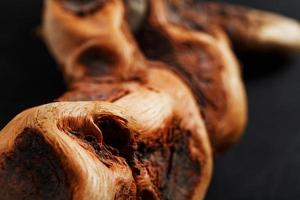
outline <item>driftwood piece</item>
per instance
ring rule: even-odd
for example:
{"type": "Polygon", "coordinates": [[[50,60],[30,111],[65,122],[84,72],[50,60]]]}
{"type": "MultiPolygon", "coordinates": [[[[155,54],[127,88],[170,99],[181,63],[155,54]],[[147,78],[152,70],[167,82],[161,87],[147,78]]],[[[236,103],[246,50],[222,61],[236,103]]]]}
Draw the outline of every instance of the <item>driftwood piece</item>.
{"type": "Polygon", "coordinates": [[[3,174],[14,173],[21,185],[11,181],[7,186],[5,181],[1,186],[14,193],[4,193],[6,199],[30,198],[35,199],[132,199],[201,199],[204,195],[211,177],[212,163],[212,153],[206,129],[191,90],[166,64],[146,60],[137,48],[124,19],[124,7],[121,1],[109,1],[93,14],[85,15],[74,13],[58,1],[47,1],[45,13],[44,34],[63,70],[71,89],[58,100],[64,102],[51,104],[31,109],[21,114],[2,131],[3,143],[2,155],[3,174]],[[46,152],[50,157],[57,166],[41,168],[36,172],[26,169],[19,162],[27,159],[38,163],[40,158],[30,151],[18,152],[28,137],[33,137],[29,140],[41,140],[40,144],[26,144],[30,148],[35,148],[43,153],[43,147],[48,148],[46,152]],[[36,185],[32,185],[32,180],[23,177],[26,173],[34,179],[40,176],[36,185]],[[54,188],[58,190],[47,194],[39,192],[54,188]],[[46,179],[53,179],[52,185],[45,184],[46,179]],[[20,158],[9,161],[9,155],[17,158],[20,153],[20,158]],[[91,102],[95,100],[101,100],[106,102],[91,102]],[[31,189],[26,191],[25,184],[31,189]]]}
{"type": "Polygon", "coordinates": [[[184,1],[172,0],[168,0],[172,4],[174,9],[188,21],[193,21],[190,24],[196,28],[214,26],[216,25],[221,27],[228,35],[235,45],[236,48],[240,50],[250,50],[268,52],[274,52],[282,54],[296,53],[300,53],[300,24],[298,20],[270,12],[251,8],[245,6],[233,5],[226,3],[220,3],[205,1],[190,0],[184,1]]]}
{"type": "Polygon", "coordinates": [[[136,33],[137,39],[145,55],[149,58],[162,61],[166,63],[181,76],[193,91],[203,115],[210,138],[213,146],[216,151],[221,151],[227,148],[235,142],[239,138],[245,127],[247,111],[245,94],[240,72],[240,67],[232,51],[227,37],[218,27],[204,27],[200,30],[190,25],[195,22],[185,18],[177,12],[172,3],[167,4],[162,0],[150,0],[149,16],[136,33]]]}
{"type": "MultiPolygon", "coordinates": [[[[124,199],[203,199],[211,178],[213,152],[221,152],[237,141],[245,127],[247,115],[246,99],[238,62],[231,49],[228,33],[232,40],[247,43],[258,35],[244,37],[244,29],[234,28],[230,33],[228,22],[224,22],[219,11],[223,9],[231,16],[233,12],[238,12],[238,19],[230,19],[235,24],[243,24],[238,20],[241,15],[240,8],[221,5],[196,4],[192,1],[161,0],[46,0],[43,21],[43,35],[50,50],[60,66],[70,89],[53,103],[26,110],[17,116],[0,132],[0,200],[29,199],[73,199],[77,200],[124,199]],[[200,10],[207,6],[213,8],[200,10]]],[[[286,49],[298,49],[276,37],[277,46],[286,49]]],[[[257,42],[263,46],[268,46],[269,42],[257,42]]]]}

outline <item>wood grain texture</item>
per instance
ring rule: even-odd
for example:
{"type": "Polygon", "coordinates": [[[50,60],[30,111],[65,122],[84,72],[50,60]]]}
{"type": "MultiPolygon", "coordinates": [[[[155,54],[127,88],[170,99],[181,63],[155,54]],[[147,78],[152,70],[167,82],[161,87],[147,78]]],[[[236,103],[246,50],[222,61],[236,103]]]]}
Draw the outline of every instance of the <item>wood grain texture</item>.
{"type": "MultiPolygon", "coordinates": [[[[246,99],[238,62],[233,54],[225,25],[213,20],[212,24],[208,25],[198,20],[202,17],[193,9],[189,10],[191,5],[186,2],[157,0],[124,2],[120,0],[98,1],[45,0],[42,34],[65,78],[70,89],[53,103],[30,109],[20,114],[1,131],[0,140],[0,176],[4,177],[0,183],[5,189],[2,199],[90,199],[203,199],[211,179],[213,152],[219,152],[229,147],[239,139],[245,126],[247,118],[246,99]],[[27,168],[33,165],[36,172],[27,168]],[[14,176],[7,176],[15,171],[14,176]],[[134,8],[138,4],[142,8],[134,8]],[[49,185],[43,184],[49,180],[49,185]],[[132,21],[133,16],[138,19],[132,21]]],[[[235,7],[233,11],[240,12],[235,7]]]]}

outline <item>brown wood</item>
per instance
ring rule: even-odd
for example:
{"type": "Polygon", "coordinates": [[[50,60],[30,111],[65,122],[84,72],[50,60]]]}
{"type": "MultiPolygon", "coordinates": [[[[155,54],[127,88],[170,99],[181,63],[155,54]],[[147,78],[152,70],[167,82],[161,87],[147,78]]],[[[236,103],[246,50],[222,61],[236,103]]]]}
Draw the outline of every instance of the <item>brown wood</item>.
{"type": "Polygon", "coordinates": [[[198,7],[191,1],[158,0],[51,0],[45,0],[43,27],[43,35],[48,46],[64,74],[69,90],[53,103],[29,109],[16,116],[0,133],[0,188],[0,199],[73,199],[77,200],[124,199],[203,199],[211,178],[213,153],[225,150],[239,139],[245,127],[247,116],[246,99],[238,62],[231,49],[231,45],[226,33],[226,26],[220,22],[220,18],[205,12],[196,13],[198,7]],[[211,23],[200,21],[205,15],[211,23]]]}

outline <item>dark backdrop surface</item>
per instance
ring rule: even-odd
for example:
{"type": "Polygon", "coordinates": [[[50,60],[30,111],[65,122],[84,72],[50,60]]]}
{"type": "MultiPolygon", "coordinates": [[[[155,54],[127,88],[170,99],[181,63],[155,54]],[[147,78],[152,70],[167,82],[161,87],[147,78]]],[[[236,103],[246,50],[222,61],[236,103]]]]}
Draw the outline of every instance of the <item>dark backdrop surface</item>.
{"type": "MultiPolygon", "coordinates": [[[[300,56],[295,56],[289,59],[282,59],[277,56],[264,55],[242,54],[242,60],[249,101],[249,124],[245,135],[236,146],[215,160],[214,176],[206,200],[248,200],[285,199],[289,200],[300,199],[300,116],[300,56]]],[[[0,16],[1,29],[0,34],[0,129],[4,126],[10,119],[25,108],[50,102],[61,94],[65,89],[61,75],[43,43],[36,35],[36,29],[40,23],[42,4],[42,0],[28,1],[21,0],[7,1],[2,0],[0,4],[1,9],[0,16]]],[[[230,0],[231,3],[237,3],[254,7],[278,12],[300,20],[300,0],[230,0]]]]}

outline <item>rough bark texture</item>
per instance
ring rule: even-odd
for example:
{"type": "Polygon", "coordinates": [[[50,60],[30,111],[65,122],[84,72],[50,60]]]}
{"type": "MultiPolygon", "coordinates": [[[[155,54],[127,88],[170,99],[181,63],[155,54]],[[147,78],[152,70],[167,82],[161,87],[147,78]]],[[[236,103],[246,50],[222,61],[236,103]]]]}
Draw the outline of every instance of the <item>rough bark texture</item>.
{"type": "MultiPolygon", "coordinates": [[[[46,0],[43,23],[43,33],[47,44],[61,68],[70,89],[53,103],[27,110],[17,116],[0,132],[0,199],[65,199],[84,200],[117,199],[170,199],[174,200],[203,199],[211,177],[213,152],[220,152],[232,145],[240,136],[245,126],[247,110],[244,88],[241,80],[239,64],[232,52],[228,38],[223,29],[233,38],[247,43],[257,38],[258,34],[242,37],[244,29],[240,27],[242,23],[241,8],[218,5],[196,4],[192,1],[159,0],[59,0],[46,0]],[[222,21],[221,13],[235,25],[229,30],[228,22],[222,21]],[[197,10],[209,6],[198,14],[197,10]],[[236,12],[239,19],[233,18],[236,12]]],[[[250,27],[256,27],[250,16],[250,27]]],[[[281,47],[293,49],[283,42],[281,47]]],[[[258,42],[263,46],[270,43],[258,42]]],[[[276,38],[278,43],[283,40],[276,38]]]]}
{"type": "Polygon", "coordinates": [[[0,194],[2,200],[18,199],[71,199],[71,191],[69,187],[68,179],[58,155],[55,152],[51,144],[47,143],[42,135],[37,130],[26,128],[16,139],[13,148],[11,152],[3,153],[1,156],[1,164],[0,175],[1,179],[0,184],[1,189],[0,194]]]}

